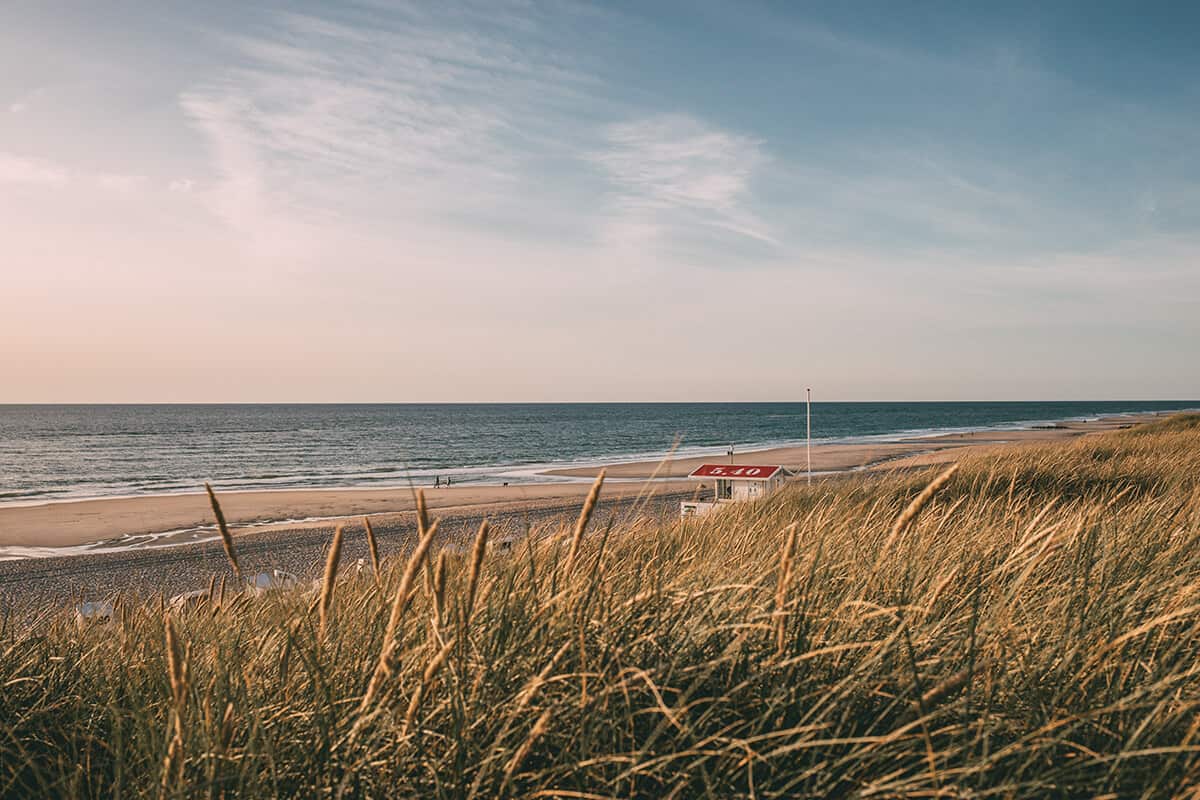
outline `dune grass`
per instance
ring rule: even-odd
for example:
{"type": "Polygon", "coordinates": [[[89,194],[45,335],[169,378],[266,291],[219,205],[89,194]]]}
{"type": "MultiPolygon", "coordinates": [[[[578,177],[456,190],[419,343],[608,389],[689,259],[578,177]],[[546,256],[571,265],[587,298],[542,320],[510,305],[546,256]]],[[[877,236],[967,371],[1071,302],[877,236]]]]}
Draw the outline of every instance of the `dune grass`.
{"type": "Polygon", "coordinates": [[[37,632],[9,631],[0,645],[0,792],[7,796],[743,797],[860,796],[1192,797],[1200,785],[1200,420],[1195,414],[1062,444],[1021,446],[962,459],[957,469],[865,477],[789,489],[762,502],[671,525],[629,518],[606,526],[602,506],[504,551],[478,546],[382,561],[378,577],[327,566],[325,592],[285,592],[253,598],[233,593],[185,612],[165,612],[159,603],[121,605],[113,623],[79,628],[67,617],[37,632]]]}

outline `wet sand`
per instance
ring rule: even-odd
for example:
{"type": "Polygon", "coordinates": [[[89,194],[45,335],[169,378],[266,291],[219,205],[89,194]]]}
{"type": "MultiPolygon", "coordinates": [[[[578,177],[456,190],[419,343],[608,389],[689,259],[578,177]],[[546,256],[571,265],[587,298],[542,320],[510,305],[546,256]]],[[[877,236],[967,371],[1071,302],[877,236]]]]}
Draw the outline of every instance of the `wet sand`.
{"type": "MultiPolygon", "coordinates": [[[[189,542],[212,536],[213,516],[205,494],[173,494],[49,503],[40,505],[0,507],[0,549],[0,555],[51,555],[41,548],[79,547],[99,542],[119,546],[189,542]]],[[[407,487],[382,489],[334,489],[233,492],[220,494],[222,509],[237,534],[285,529],[326,528],[337,518],[403,514],[415,508],[414,490],[407,487]]],[[[813,471],[826,472],[918,465],[951,459],[962,448],[993,446],[1015,442],[1059,440],[1130,425],[1132,419],[1122,417],[1089,422],[1062,423],[1051,428],[957,434],[870,443],[816,445],[812,449],[813,471]]],[[[439,514],[494,513],[580,502],[601,466],[551,470],[543,473],[552,482],[503,486],[424,487],[430,508],[439,514]]],[[[607,465],[606,498],[633,498],[646,489],[642,482],[656,476],[655,492],[686,492],[699,486],[684,477],[703,462],[725,462],[723,455],[607,465]]],[[[806,451],[802,446],[735,453],[737,464],[778,464],[801,473],[806,467],[806,451]]]]}
{"type": "MultiPolygon", "coordinates": [[[[870,443],[814,445],[812,449],[812,468],[816,473],[896,466],[909,458],[941,454],[944,461],[953,458],[952,451],[1022,442],[1062,440],[1096,432],[1108,431],[1132,424],[1132,419],[1121,417],[1088,422],[1062,422],[1054,426],[1016,430],[952,434],[870,443]]],[[[728,459],[723,456],[681,458],[663,462],[646,461],[605,466],[607,476],[628,479],[647,479],[654,475],[665,478],[683,478],[703,463],[725,463],[728,459]]],[[[781,465],[796,473],[806,471],[806,447],[800,446],[734,453],[734,461],[739,464],[781,465]]],[[[547,475],[577,478],[593,477],[599,472],[599,466],[548,470],[547,475]]]]}
{"type": "MultiPolygon", "coordinates": [[[[198,534],[208,539],[215,520],[206,494],[172,494],[62,502],[20,507],[0,507],[0,547],[66,547],[130,537],[147,537],[165,532],[175,533],[158,539],[158,544],[192,540],[198,534]]],[[[335,518],[404,514],[415,509],[415,490],[408,488],[230,492],[218,494],[222,510],[235,533],[256,532],[285,528],[328,527],[335,518]]],[[[461,514],[470,511],[502,511],[581,502],[591,487],[588,481],[502,486],[424,487],[429,509],[439,514],[461,514]]],[[[636,496],[645,489],[642,485],[613,483],[606,487],[605,497],[618,498],[636,496]]],[[[690,483],[678,482],[655,488],[662,491],[686,491],[690,483]]]]}
{"type": "MultiPolygon", "coordinates": [[[[218,539],[169,547],[144,548],[130,551],[92,551],[85,554],[0,561],[0,620],[26,629],[65,613],[80,601],[170,597],[178,593],[207,588],[210,580],[226,581],[232,589],[237,583],[218,539]]],[[[441,507],[435,512],[439,522],[438,547],[469,548],[485,515],[492,527],[490,542],[500,552],[519,550],[520,543],[530,531],[570,530],[580,511],[580,498],[574,497],[564,504],[544,501],[507,509],[495,506],[441,507]]],[[[327,522],[301,527],[286,524],[237,538],[236,548],[243,575],[278,569],[293,573],[305,585],[319,577],[335,524],[327,522]]],[[[612,520],[618,524],[644,518],[678,519],[679,501],[689,495],[658,493],[646,498],[602,496],[591,521],[600,530],[612,520]]],[[[404,557],[418,538],[414,511],[371,517],[381,556],[385,560],[404,557]]],[[[344,573],[370,569],[364,528],[360,519],[347,522],[341,560],[344,573]]]]}
{"type": "MultiPolygon", "coordinates": [[[[204,588],[214,576],[232,577],[219,540],[196,541],[212,533],[192,530],[168,538],[174,546],[129,548],[123,534],[145,534],[164,530],[164,521],[174,528],[210,525],[211,512],[204,494],[109,499],[0,509],[0,545],[19,540],[38,544],[79,545],[102,537],[110,540],[78,554],[0,561],[0,614],[24,627],[52,617],[80,599],[148,597],[204,588]]],[[[402,555],[415,541],[414,497],[410,490],[325,490],[229,493],[221,497],[229,520],[241,526],[237,549],[245,571],[284,569],[306,580],[316,577],[334,525],[349,516],[343,561],[353,570],[366,555],[361,515],[370,514],[384,556],[402,555]],[[335,518],[302,522],[288,521],[307,516],[335,518]],[[254,520],[274,520],[272,524],[246,528],[254,520]]],[[[514,486],[429,489],[426,493],[433,514],[441,519],[442,544],[465,546],[485,516],[494,524],[493,543],[518,542],[531,530],[572,524],[596,468],[567,471],[576,482],[514,486]]],[[[1048,429],[951,435],[865,445],[826,445],[813,448],[814,467],[823,470],[907,468],[955,459],[966,450],[989,449],[1022,442],[1063,440],[1131,425],[1128,418],[1071,424],[1048,429]]],[[[596,523],[640,517],[677,519],[679,501],[696,495],[698,482],[674,479],[645,484],[657,463],[611,465],[609,474],[632,480],[607,484],[595,517],[596,523]]],[[[738,455],[739,463],[782,463],[794,469],[803,464],[804,448],[782,448],[738,455]]],[[[666,464],[668,474],[679,476],[707,459],[690,458],[666,464]]]]}

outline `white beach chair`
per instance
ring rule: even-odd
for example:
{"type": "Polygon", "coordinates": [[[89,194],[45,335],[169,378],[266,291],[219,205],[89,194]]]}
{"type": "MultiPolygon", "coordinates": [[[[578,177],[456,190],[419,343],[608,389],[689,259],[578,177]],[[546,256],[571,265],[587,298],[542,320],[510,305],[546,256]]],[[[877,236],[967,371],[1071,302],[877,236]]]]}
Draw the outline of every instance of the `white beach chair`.
{"type": "Polygon", "coordinates": [[[247,591],[252,594],[257,595],[272,591],[284,590],[294,588],[298,585],[298,580],[294,574],[278,569],[273,569],[269,572],[261,572],[246,578],[247,591]]]}
{"type": "Polygon", "coordinates": [[[209,593],[207,589],[198,589],[178,594],[170,598],[167,605],[173,610],[179,611],[194,607],[209,602],[209,593]]]}
{"type": "Polygon", "coordinates": [[[114,613],[114,608],[111,602],[103,601],[87,601],[80,604],[76,609],[76,622],[79,627],[91,624],[105,624],[112,621],[114,613]]]}

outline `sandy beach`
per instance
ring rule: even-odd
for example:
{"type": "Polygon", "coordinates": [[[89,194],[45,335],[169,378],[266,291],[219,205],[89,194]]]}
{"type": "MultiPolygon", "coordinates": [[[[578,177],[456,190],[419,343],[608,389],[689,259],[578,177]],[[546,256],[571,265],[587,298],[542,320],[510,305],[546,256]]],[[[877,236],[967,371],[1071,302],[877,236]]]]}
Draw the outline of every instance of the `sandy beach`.
{"type": "MultiPolygon", "coordinates": [[[[812,449],[812,470],[823,473],[867,469],[893,468],[952,460],[962,448],[982,448],[1025,442],[1067,439],[1090,433],[1106,431],[1133,424],[1129,418],[1113,418],[1087,422],[1061,422],[1053,426],[1016,430],[950,434],[883,442],[814,445],[812,449]]],[[[682,479],[701,464],[727,461],[723,456],[681,458],[664,462],[644,461],[605,466],[608,477],[628,479],[647,479],[651,477],[682,479]]],[[[734,461],[741,464],[760,464],[781,465],[795,472],[805,471],[807,463],[807,451],[803,445],[754,451],[735,452],[734,461]]],[[[594,477],[599,471],[599,466],[546,471],[547,475],[577,478],[594,477]]]]}
{"type": "MultiPolygon", "coordinates": [[[[157,543],[190,540],[214,525],[214,517],[206,494],[172,494],[48,503],[41,505],[0,508],[0,547],[68,547],[123,537],[138,537],[174,532],[157,543]]],[[[324,527],[341,518],[356,518],[366,515],[382,518],[410,513],[415,509],[415,491],[407,487],[386,489],[349,489],[228,492],[219,495],[223,512],[236,533],[324,527]]],[[[502,512],[582,501],[591,486],[587,481],[506,486],[470,486],[424,489],[429,509],[437,515],[459,515],[471,512],[502,512]]],[[[605,490],[607,498],[633,498],[644,490],[642,484],[612,483],[605,490]]],[[[686,491],[690,483],[676,481],[654,486],[656,491],[686,491]]]]}
{"type": "MultiPolygon", "coordinates": [[[[0,561],[0,617],[27,622],[43,614],[53,615],[73,602],[88,599],[165,595],[205,588],[213,577],[232,577],[219,538],[196,541],[181,536],[173,545],[124,549],[103,547],[75,550],[71,554],[0,561]]],[[[491,525],[493,544],[503,549],[523,540],[529,531],[569,529],[578,515],[582,498],[575,495],[466,506],[437,505],[433,512],[439,520],[438,547],[467,548],[485,517],[491,525]]],[[[236,546],[240,565],[247,575],[280,568],[306,582],[318,576],[335,526],[340,523],[331,520],[301,524],[283,523],[254,529],[253,535],[239,535],[236,546]]],[[[645,496],[621,490],[602,497],[592,517],[597,526],[648,518],[663,520],[677,518],[679,501],[689,495],[669,492],[662,483],[645,496]]],[[[410,511],[371,516],[382,558],[390,558],[407,552],[417,540],[416,512],[410,511]]],[[[350,570],[368,558],[365,531],[360,518],[346,520],[342,560],[350,570]]]]}
{"type": "MultiPolygon", "coordinates": [[[[154,544],[176,543],[211,537],[212,513],[204,494],[167,494],[48,503],[40,505],[0,507],[0,548],[65,548],[132,537],[154,537],[154,544]]],[[[275,530],[327,527],[335,520],[348,517],[402,515],[413,511],[415,500],[412,488],[338,489],[232,492],[220,494],[223,509],[234,531],[243,535],[275,530]]],[[[1020,442],[1064,439],[1131,425],[1131,418],[1120,417],[1089,422],[1068,422],[1036,429],[967,433],[868,443],[815,445],[812,450],[813,470],[822,473],[862,469],[899,468],[951,460],[964,448],[991,447],[1020,442]]],[[[431,509],[440,514],[495,513],[580,502],[601,466],[549,470],[544,475],[559,482],[497,486],[456,486],[425,490],[431,509]]],[[[646,489],[642,482],[656,476],[655,493],[679,493],[699,488],[684,477],[701,463],[726,460],[722,457],[710,456],[615,464],[603,467],[611,480],[604,494],[613,499],[634,497],[646,489]]],[[[806,454],[804,446],[735,453],[736,463],[780,464],[795,471],[805,470],[806,454]]]]}

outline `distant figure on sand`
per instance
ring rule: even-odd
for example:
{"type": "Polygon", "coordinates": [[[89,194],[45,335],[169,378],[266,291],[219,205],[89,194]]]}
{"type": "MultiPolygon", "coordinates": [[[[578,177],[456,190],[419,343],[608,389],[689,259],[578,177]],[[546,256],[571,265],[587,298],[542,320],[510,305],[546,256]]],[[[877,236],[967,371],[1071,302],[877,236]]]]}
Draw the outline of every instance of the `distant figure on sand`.
{"type": "Polygon", "coordinates": [[[435,476],[435,488],[440,488],[441,485],[440,476],[435,476]]]}

